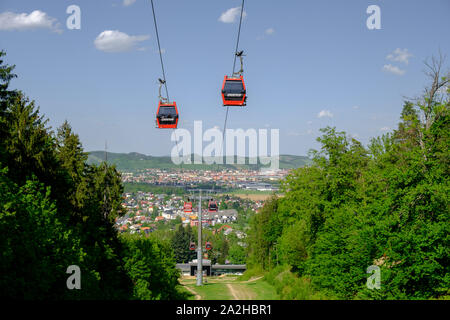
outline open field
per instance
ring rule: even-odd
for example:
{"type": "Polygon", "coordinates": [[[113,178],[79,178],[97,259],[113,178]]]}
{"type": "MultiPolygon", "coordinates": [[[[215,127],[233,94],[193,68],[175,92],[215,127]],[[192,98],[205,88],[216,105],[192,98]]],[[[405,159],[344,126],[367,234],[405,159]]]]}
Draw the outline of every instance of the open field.
{"type": "Polygon", "coordinates": [[[197,287],[196,284],[196,279],[193,277],[185,277],[180,280],[181,285],[192,294],[191,300],[278,300],[279,298],[276,293],[275,288],[260,278],[256,278],[245,281],[241,281],[237,280],[237,277],[230,277],[210,277],[206,278],[206,282],[203,286],[197,287]]]}
{"type": "Polygon", "coordinates": [[[264,201],[272,197],[272,194],[242,194],[236,193],[234,195],[243,199],[248,199],[254,201],[264,201]]]}
{"type": "MultiPolygon", "coordinates": [[[[241,190],[243,191],[238,191],[231,193],[234,197],[235,196],[239,197],[243,199],[248,199],[254,201],[264,201],[272,197],[274,193],[271,191],[251,191],[241,190]]],[[[276,194],[277,197],[283,197],[283,194],[276,194]]]]}

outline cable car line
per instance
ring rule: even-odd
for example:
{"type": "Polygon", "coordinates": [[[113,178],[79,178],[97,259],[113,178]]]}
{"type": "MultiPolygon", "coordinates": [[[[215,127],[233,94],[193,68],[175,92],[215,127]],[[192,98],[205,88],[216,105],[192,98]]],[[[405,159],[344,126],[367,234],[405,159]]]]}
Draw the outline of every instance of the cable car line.
{"type": "MultiPolygon", "coordinates": [[[[158,108],[156,116],[156,123],[158,128],[163,129],[176,129],[178,124],[179,116],[177,106],[175,101],[171,102],[169,96],[167,82],[161,48],[160,41],[159,33],[154,5],[153,0],[151,0],[152,12],[158,47],[163,79],[159,79],[159,101],[158,108]],[[161,91],[163,85],[166,92],[166,98],[162,97],[161,91]]],[[[177,146],[178,151],[178,142],[176,138],[177,146]]]]}
{"type": "MultiPolygon", "coordinates": [[[[234,55],[233,66],[231,77],[225,76],[222,89],[222,96],[224,104],[227,108],[225,117],[223,130],[221,152],[223,158],[223,141],[225,137],[229,112],[229,106],[245,106],[247,98],[246,94],[246,90],[242,74],[243,72],[243,51],[238,52],[240,39],[245,2],[245,0],[242,0],[238,31],[234,55]],[[241,64],[239,72],[235,73],[236,64],[236,60],[239,56],[241,64]]],[[[159,103],[156,118],[157,127],[161,129],[168,128],[172,128],[174,131],[178,155],[179,151],[178,142],[175,129],[177,128],[179,116],[177,107],[175,102],[171,103],[170,101],[166,77],[160,41],[159,33],[153,0],[150,0],[152,8],[153,19],[156,35],[162,73],[163,79],[158,79],[160,84],[159,91],[159,103]],[[163,84],[166,92],[166,98],[162,97],[161,91],[163,84]]]]}
{"type": "Polygon", "coordinates": [[[170,101],[167,87],[167,83],[165,73],[164,65],[163,61],[161,48],[160,43],[159,34],[157,25],[156,16],[154,8],[153,0],[151,0],[152,9],[154,24],[156,33],[158,48],[159,50],[160,60],[162,71],[164,84],[166,92],[167,101],[170,101]]]}
{"type": "Polygon", "coordinates": [[[232,74],[234,74],[236,61],[238,50],[240,38],[241,28],[242,23],[243,15],[245,0],[242,1],[242,2],[240,18],[239,28],[238,30],[238,34],[236,46],[234,60],[233,66],[233,70],[232,74]]]}
{"type": "MultiPolygon", "coordinates": [[[[244,10],[245,0],[242,0],[240,19],[237,38],[233,65],[232,76],[234,76],[235,72],[236,59],[240,53],[241,65],[242,67],[242,57],[243,51],[238,53],[240,38],[241,30],[243,15],[244,10]]],[[[225,133],[227,125],[229,110],[229,105],[227,105],[226,113],[225,118],[222,135],[222,144],[221,148],[222,154],[222,160],[223,158],[223,142],[225,137],[225,133]]],[[[241,68],[241,71],[243,71],[243,68],[241,68]]]]}
{"type": "Polygon", "coordinates": [[[175,102],[170,103],[170,98],[169,96],[165,71],[160,42],[159,34],[153,0],[151,0],[152,12],[157,41],[161,67],[162,71],[163,79],[158,79],[160,84],[159,91],[159,101],[157,113],[157,120],[156,120],[158,128],[172,128],[174,131],[176,146],[177,150],[177,154],[179,154],[179,150],[178,141],[176,134],[176,130],[178,123],[178,118],[179,116],[177,107],[175,102]],[[161,89],[164,84],[166,94],[166,98],[162,98],[161,89]],[[163,107],[163,109],[160,108],[163,107]]]}

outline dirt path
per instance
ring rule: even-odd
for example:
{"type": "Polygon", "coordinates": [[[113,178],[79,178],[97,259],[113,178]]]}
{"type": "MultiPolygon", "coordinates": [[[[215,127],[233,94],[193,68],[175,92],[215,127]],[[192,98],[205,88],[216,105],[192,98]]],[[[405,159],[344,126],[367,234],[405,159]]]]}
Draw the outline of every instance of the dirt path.
{"type": "Polygon", "coordinates": [[[231,284],[227,284],[227,288],[228,288],[233,298],[232,300],[240,300],[237,293],[231,284]]]}
{"type": "Polygon", "coordinates": [[[256,281],[263,278],[265,276],[261,276],[257,277],[253,277],[248,280],[244,281],[239,282],[241,283],[247,283],[256,281]]]}
{"type": "Polygon", "coordinates": [[[227,288],[228,288],[233,298],[233,300],[253,300],[255,295],[256,294],[244,286],[240,285],[227,284],[227,288]]]}
{"type": "Polygon", "coordinates": [[[202,300],[202,297],[195,291],[191,288],[187,286],[184,286],[184,288],[185,288],[190,292],[195,295],[195,300],[202,300]]]}
{"type": "MultiPolygon", "coordinates": [[[[244,281],[239,281],[235,278],[213,278],[208,280],[209,283],[214,285],[223,286],[223,290],[228,289],[229,294],[232,300],[254,300],[257,295],[247,284],[257,281],[263,278],[263,276],[256,276],[258,277],[253,277],[248,280],[244,281]]],[[[191,281],[182,283],[185,288],[195,296],[195,300],[202,300],[205,299],[192,288],[187,285],[191,285],[191,281]]],[[[208,292],[206,299],[208,299],[208,292]]]]}

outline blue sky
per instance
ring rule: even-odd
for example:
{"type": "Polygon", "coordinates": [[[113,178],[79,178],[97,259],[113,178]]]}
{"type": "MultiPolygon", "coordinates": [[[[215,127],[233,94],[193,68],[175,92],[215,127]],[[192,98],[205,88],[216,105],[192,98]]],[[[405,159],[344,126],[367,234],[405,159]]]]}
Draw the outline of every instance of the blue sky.
{"type": "MultiPolygon", "coordinates": [[[[366,144],[370,139],[396,127],[404,98],[420,95],[426,83],[423,61],[439,52],[450,54],[450,0],[415,1],[349,0],[342,1],[246,0],[246,16],[243,22],[240,48],[245,50],[245,77],[248,94],[247,108],[230,108],[228,128],[280,129],[280,153],[305,155],[309,149],[319,147],[315,140],[320,133],[318,129],[328,125],[337,127],[366,144]],[[377,4],[381,10],[381,30],[368,30],[366,8],[377,4]]],[[[86,150],[103,150],[106,139],[111,152],[138,152],[154,155],[169,155],[173,146],[170,137],[172,130],[156,130],[154,121],[158,98],[158,79],[161,75],[156,39],[149,0],[75,1],[55,0],[1,0],[0,5],[0,48],[7,50],[7,63],[18,65],[15,70],[19,77],[11,85],[21,89],[40,106],[41,111],[50,119],[50,124],[54,129],[67,119],[79,135],[86,150]],[[68,30],[66,7],[75,4],[81,8],[81,30],[68,30]],[[94,42],[102,34],[110,37],[108,42],[94,42]],[[30,16],[37,9],[41,13],[30,16]]],[[[170,96],[179,106],[181,127],[192,130],[194,120],[202,120],[205,129],[217,126],[222,130],[226,109],[221,105],[220,88],[225,74],[231,73],[238,22],[220,18],[227,10],[241,6],[241,0],[154,0],[170,96]]]]}

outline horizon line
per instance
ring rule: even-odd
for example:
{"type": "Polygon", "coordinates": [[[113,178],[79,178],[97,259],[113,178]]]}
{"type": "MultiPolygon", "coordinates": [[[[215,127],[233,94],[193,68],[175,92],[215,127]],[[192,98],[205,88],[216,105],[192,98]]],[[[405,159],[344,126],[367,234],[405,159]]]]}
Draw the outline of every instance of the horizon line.
{"type": "MultiPolygon", "coordinates": [[[[146,156],[155,157],[171,157],[171,155],[155,155],[147,154],[135,151],[131,152],[114,152],[102,150],[93,150],[91,151],[84,151],[87,153],[100,152],[104,153],[117,154],[138,154],[146,156]]],[[[310,158],[306,155],[300,155],[284,153],[280,153],[278,156],[294,156],[310,158]]],[[[233,156],[237,157],[237,155],[233,154],[229,156],[233,156]]],[[[192,153],[190,155],[195,155],[197,154],[192,153]]],[[[223,155],[223,157],[226,157],[228,155],[223,155]]],[[[248,156],[244,156],[247,158],[248,158],[248,156]]],[[[212,156],[210,157],[214,157],[216,156],[212,156]]],[[[267,156],[270,157],[272,156],[267,156]]]]}

